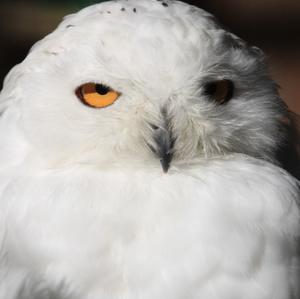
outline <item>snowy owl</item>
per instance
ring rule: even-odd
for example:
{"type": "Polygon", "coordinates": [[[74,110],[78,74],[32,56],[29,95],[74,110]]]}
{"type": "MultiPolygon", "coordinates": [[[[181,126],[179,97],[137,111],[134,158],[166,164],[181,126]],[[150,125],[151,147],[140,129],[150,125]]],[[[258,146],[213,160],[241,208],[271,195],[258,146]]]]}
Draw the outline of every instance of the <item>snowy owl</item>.
{"type": "Polygon", "coordinates": [[[289,152],[289,157],[296,156],[296,147],[290,142],[292,123],[289,113],[279,97],[276,84],[269,78],[263,53],[222,28],[208,12],[178,1],[160,0],[118,0],[94,5],[66,18],[55,31],[36,44],[22,63],[13,68],[6,78],[0,98],[0,299],[293,299],[298,298],[299,264],[297,242],[299,238],[299,184],[296,167],[282,158],[282,152],[289,152]]]}

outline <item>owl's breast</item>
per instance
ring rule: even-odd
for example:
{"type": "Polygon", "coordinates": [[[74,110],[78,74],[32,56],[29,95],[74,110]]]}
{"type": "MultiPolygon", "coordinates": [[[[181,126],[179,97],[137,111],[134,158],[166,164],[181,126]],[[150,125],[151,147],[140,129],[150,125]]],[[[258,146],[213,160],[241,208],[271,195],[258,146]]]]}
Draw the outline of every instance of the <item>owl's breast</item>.
{"type": "Polygon", "coordinates": [[[299,220],[299,211],[296,205],[296,186],[292,179],[274,166],[241,156],[229,159],[219,159],[170,170],[168,174],[162,173],[160,169],[109,169],[104,170],[75,168],[56,171],[44,171],[33,175],[21,177],[9,185],[2,196],[2,203],[5,207],[6,233],[6,245],[10,262],[47,281],[52,288],[63,282],[81,298],[114,298],[238,298],[288,298],[292,291],[292,281],[295,275],[290,273],[295,250],[294,237],[297,233],[299,220]]]}

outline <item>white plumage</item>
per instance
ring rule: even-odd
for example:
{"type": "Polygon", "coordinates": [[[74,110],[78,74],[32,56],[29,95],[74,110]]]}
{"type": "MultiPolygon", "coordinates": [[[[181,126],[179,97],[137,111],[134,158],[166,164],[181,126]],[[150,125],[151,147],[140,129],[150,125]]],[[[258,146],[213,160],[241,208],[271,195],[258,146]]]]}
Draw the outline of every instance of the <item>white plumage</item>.
{"type": "Polygon", "coordinates": [[[0,121],[0,299],[261,299],[294,299],[298,297],[299,262],[297,252],[297,241],[299,237],[299,182],[279,166],[285,167],[277,157],[278,150],[284,146],[286,133],[283,123],[288,114],[278,95],[275,83],[268,77],[262,52],[220,28],[209,13],[178,1],[122,0],[94,5],[66,18],[54,32],[35,45],[25,60],[7,75],[0,99],[1,116],[0,121]],[[84,103],[86,83],[101,88],[100,97],[105,97],[104,87],[118,95],[114,103],[102,108],[94,108],[84,103]]]}

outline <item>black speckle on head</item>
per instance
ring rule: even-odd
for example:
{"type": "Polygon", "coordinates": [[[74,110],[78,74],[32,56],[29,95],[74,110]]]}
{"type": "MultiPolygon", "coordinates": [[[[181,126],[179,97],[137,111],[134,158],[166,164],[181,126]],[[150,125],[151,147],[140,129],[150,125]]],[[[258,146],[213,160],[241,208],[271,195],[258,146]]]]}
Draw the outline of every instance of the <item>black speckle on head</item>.
{"type": "Polygon", "coordinates": [[[137,12],[136,8],[133,8],[133,12],[136,13],[137,12]]]}
{"type": "Polygon", "coordinates": [[[162,4],[164,7],[168,7],[168,4],[164,2],[162,2],[162,4]]]}
{"type": "Polygon", "coordinates": [[[111,11],[107,11],[108,14],[111,14],[111,11]]]}
{"type": "Polygon", "coordinates": [[[65,27],[67,28],[76,27],[74,25],[70,24],[65,27]]]}
{"type": "Polygon", "coordinates": [[[123,7],[122,9],[121,7],[121,11],[124,11],[127,10],[123,7]]]}
{"type": "Polygon", "coordinates": [[[164,0],[157,0],[158,2],[162,2],[164,0]]]}

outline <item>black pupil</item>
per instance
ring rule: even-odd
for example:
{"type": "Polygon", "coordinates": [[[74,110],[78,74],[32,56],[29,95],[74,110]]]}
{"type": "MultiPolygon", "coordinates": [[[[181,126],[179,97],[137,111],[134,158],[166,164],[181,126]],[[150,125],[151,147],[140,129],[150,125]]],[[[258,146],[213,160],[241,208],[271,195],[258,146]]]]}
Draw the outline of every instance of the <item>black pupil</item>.
{"type": "Polygon", "coordinates": [[[214,97],[219,95],[220,89],[221,87],[221,90],[224,89],[224,83],[226,88],[226,90],[225,88],[226,94],[222,94],[221,92],[222,98],[218,99],[223,101],[222,102],[222,103],[226,103],[227,102],[233,97],[234,93],[234,85],[232,81],[228,80],[224,80],[220,81],[215,81],[207,83],[204,88],[204,94],[209,96],[213,98],[214,97]]]}
{"type": "Polygon", "coordinates": [[[104,85],[100,84],[96,84],[95,88],[97,93],[101,95],[106,95],[110,90],[110,88],[104,85]]]}
{"type": "Polygon", "coordinates": [[[205,86],[204,93],[207,95],[212,96],[216,93],[217,89],[217,82],[209,82],[211,83],[207,83],[205,86]]]}

